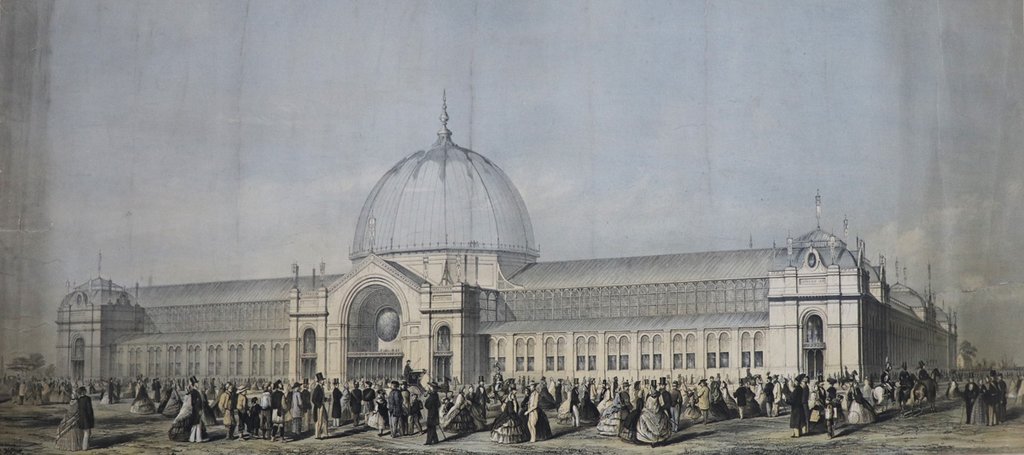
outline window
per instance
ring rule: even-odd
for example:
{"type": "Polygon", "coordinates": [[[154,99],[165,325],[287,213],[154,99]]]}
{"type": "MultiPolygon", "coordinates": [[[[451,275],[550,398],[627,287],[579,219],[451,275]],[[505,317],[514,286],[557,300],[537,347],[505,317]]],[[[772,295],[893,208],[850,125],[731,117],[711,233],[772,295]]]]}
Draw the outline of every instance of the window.
{"type": "Polygon", "coordinates": [[[161,363],[162,349],[158,347],[155,349],[154,362],[154,376],[160,376],[161,367],[161,363]]]}
{"type": "Polygon", "coordinates": [[[566,341],[564,337],[559,337],[556,344],[556,366],[558,371],[565,371],[565,357],[566,341]]]}
{"type": "Polygon", "coordinates": [[[720,368],[729,368],[729,358],[732,346],[731,343],[731,336],[727,333],[722,333],[719,338],[719,347],[720,351],[718,360],[720,368]]]}
{"type": "Polygon", "coordinates": [[[448,326],[444,325],[439,328],[437,332],[436,351],[441,352],[451,352],[451,332],[448,326]]]}
{"type": "Polygon", "coordinates": [[[222,345],[217,345],[215,352],[215,375],[219,377],[222,373],[222,345]]]}
{"type": "Polygon", "coordinates": [[[693,334],[688,334],[686,338],[685,344],[686,360],[686,369],[696,369],[696,336],[693,334]]]}
{"type": "Polygon", "coordinates": [[[588,370],[593,371],[597,369],[597,337],[591,336],[588,340],[588,370]]]}
{"type": "Polygon", "coordinates": [[[640,348],[641,352],[640,357],[640,370],[646,370],[651,369],[651,360],[650,362],[651,350],[650,339],[647,335],[643,335],[640,340],[640,348]]]}
{"type": "Polygon", "coordinates": [[[807,320],[805,324],[805,340],[808,342],[823,342],[822,331],[823,324],[821,317],[817,315],[812,315],[807,320]]]}
{"type": "Polygon", "coordinates": [[[488,345],[488,354],[489,352],[488,361],[488,367],[494,366],[496,362],[497,340],[493,338],[489,338],[488,345]]]}
{"type": "Polygon", "coordinates": [[[710,369],[717,368],[718,339],[718,335],[711,333],[713,334],[708,334],[706,342],[707,362],[706,367],[710,369]]]}
{"type": "Polygon", "coordinates": [[[215,346],[208,346],[207,351],[207,358],[208,362],[207,375],[211,376],[215,375],[215,357],[214,353],[215,351],[215,346]]]}
{"type": "Polygon", "coordinates": [[[499,339],[497,345],[497,361],[500,366],[500,368],[503,372],[506,364],[506,344],[504,339],[499,339]]]}
{"type": "Polygon", "coordinates": [[[235,348],[233,345],[229,345],[228,352],[228,376],[235,376],[235,370],[234,370],[236,362],[235,357],[235,348]]]}
{"type": "Polygon", "coordinates": [[[662,370],[662,337],[659,335],[654,335],[652,339],[653,350],[652,351],[652,368],[655,370],[662,370]]]}
{"type": "Polygon", "coordinates": [[[555,370],[555,344],[554,339],[549,337],[545,342],[545,369],[549,371],[555,370]]]}
{"type": "Polygon", "coordinates": [[[749,332],[744,332],[741,336],[741,368],[750,368],[752,365],[752,349],[753,345],[752,338],[749,332]]]}
{"type": "Polygon", "coordinates": [[[527,342],[527,371],[535,371],[535,359],[536,341],[531,337],[527,342]]]}
{"type": "Polygon", "coordinates": [[[621,336],[619,340],[619,370],[629,370],[629,354],[630,344],[629,339],[625,336],[621,336]]]}
{"type": "Polygon", "coordinates": [[[683,358],[684,360],[684,347],[682,334],[675,334],[672,339],[672,369],[680,369],[684,368],[683,358]]]}
{"type": "Polygon", "coordinates": [[[181,346],[175,347],[175,354],[174,356],[175,360],[175,364],[174,368],[175,376],[182,376],[182,350],[181,346]]]}
{"type": "Polygon", "coordinates": [[[607,360],[607,370],[617,370],[618,360],[618,340],[614,337],[609,337],[606,344],[607,360]]]}
{"type": "Polygon", "coordinates": [[[524,339],[520,338],[515,341],[515,352],[516,362],[515,371],[525,371],[525,346],[526,344],[524,339]]]}
{"type": "Polygon", "coordinates": [[[316,337],[314,329],[305,329],[303,336],[303,354],[316,354],[316,337]]]}
{"type": "Polygon", "coordinates": [[[259,351],[257,345],[252,345],[250,354],[251,370],[251,375],[255,377],[258,373],[258,359],[259,351]]]}
{"type": "Polygon", "coordinates": [[[576,354],[576,371],[582,371],[586,370],[587,366],[587,344],[585,338],[581,336],[582,337],[577,337],[575,344],[576,354]]]}
{"type": "Polygon", "coordinates": [[[286,376],[290,374],[289,371],[289,360],[290,356],[289,351],[289,346],[286,342],[282,348],[282,353],[283,357],[282,364],[283,365],[282,370],[282,375],[286,376]]]}
{"type": "Polygon", "coordinates": [[[764,333],[759,331],[754,333],[753,350],[753,362],[755,368],[764,368],[764,333]]]}

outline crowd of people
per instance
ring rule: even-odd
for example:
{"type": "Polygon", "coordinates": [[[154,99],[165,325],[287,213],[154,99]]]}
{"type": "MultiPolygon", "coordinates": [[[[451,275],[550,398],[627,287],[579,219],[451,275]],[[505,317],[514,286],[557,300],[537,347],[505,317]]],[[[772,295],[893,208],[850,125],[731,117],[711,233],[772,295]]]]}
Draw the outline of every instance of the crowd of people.
{"type": "MultiPolygon", "coordinates": [[[[703,425],[730,419],[788,416],[793,438],[821,432],[832,439],[838,423],[861,425],[874,423],[879,413],[904,402],[902,390],[939,374],[921,369],[915,376],[904,367],[896,375],[887,367],[879,381],[846,371],[828,377],[761,375],[748,374],[734,382],[721,376],[632,380],[627,378],[503,379],[498,372],[488,382],[481,376],[476,384],[422,381],[407,370],[403,377],[329,381],[322,375],[289,384],[281,380],[218,381],[193,377],[172,380],[146,379],[94,381],[82,384],[64,379],[7,380],[15,404],[68,403],[66,414],[58,426],[56,446],[64,450],[88,450],[91,431],[96,424],[92,400],[97,397],[101,405],[119,403],[122,395],[132,397],[131,414],[160,414],[171,419],[168,437],[171,441],[202,443],[210,440],[209,427],[223,426],[227,440],[242,441],[256,439],[283,442],[310,437],[322,439],[366,431],[393,438],[425,435],[425,445],[439,444],[451,436],[489,430],[491,442],[502,444],[541,442],[554,436],[549,418],[571,428],[594,426],[598,435],[652,447],[667,444],[675,433],[690,425],[703,425]]],[[[1024,397],[1024,384],[1020,376],[1009,383],[995,371],[979,379],[953,374],[945,396],[963,401],[963,424],[997,425],[1006,418],[1008,396],[1024,397]]]]}

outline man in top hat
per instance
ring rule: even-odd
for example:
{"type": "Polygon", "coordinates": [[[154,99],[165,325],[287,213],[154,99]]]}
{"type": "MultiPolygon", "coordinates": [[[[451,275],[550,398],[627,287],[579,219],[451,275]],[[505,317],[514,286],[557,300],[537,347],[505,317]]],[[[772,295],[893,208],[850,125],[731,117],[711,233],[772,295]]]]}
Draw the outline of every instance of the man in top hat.
{"type": "Polygon", "coordinates": [[[391,430],[391,437],[396,438],[403,435],[402,426],[403,428],[406,415],[405,408],[405,404],[397,381],[390,382],[390,390],[387,397],[387,406],[389,414],[391,430]]]}
{"type": "Polygon", "coordinates": [[[362,409],[365,417],[368,418],[371,413],[375,410],[376,393],[373,387],[372,381],[364,381],[364,386],[361,397],[362,399],[362,409]]]}
{"type": "Polygon", "coordinates": [[[82,450],[88,450],[90,441],[91,431],[95,425],[95,421],[91,398],[88,394],[87,390],[84,386],[78,388],[77,395],[76,404],[78,408],[79,416],[78,426],[82,431],[83,435],[82,446],[82,450]]]}
{"type": "Polygon", "coordinates": [[[487,388],[484,381],[484,376],[480,375],[478,383],[474,392],[476,397],[475,402],[481,409],[480,414],[482,415],[485,422],[487,418],[487,411],[488,399],[487,388]]]}
{"type": "Polygon", "coordinates": [[[322,439],[328,436],[327,425],[327,416],[325,403],[326,397],[324,386],[324,376],[319,371],[316,375],[316,384],[311,395],[311,399],[313,408],[314,434],[315,439],[322,439]]]}
{"type": "MultiPolygon", "coordinates": [[[[284,442],[285,435],[284,431],[285,425],[284,420],[286,408],[285,405],[285,397],[284,386],[281,380],[275,382],[273,391],[270,395],[271,399],[269,410],[272,416],[269,420],[272,424],[270,432],[270,438],[272,442],[279,436],[281,441],[284,442]]],[[[264,415],[269,411],[265,407],[263,411],[264,415]]]]}
{"type": "Polygon", "coordinates": [[[244,435],[247,430],[251,434],[254,430],[250,425],[251,419],[248,412],[249,408],[248,393],[248,386],[242,385],[236,389],[236,414],[237,422],[236,427],[238,432],[237,440],[245,440],[244,435]]]}
{"type": "Polygon", "coordinates": [[[191,428],[189,441],[195,443],[200,443],[210,441],[205,435],[206,431],[203,420],[204,408],[206,405],[199,390],[199,380],[194,376],[189,378],[190,385],[188,394],[191,406],[191,417],[193,424],[191,428]]]}
{"type": "Polygon", "coordinates": [[[359,427],[360,422],[360,418],[363,413],[362,389],[360,389],[358,381],[353,381],[351,389],[348,398],[353,420],[353,428],[359,427]]]}
{"type": "Polygon", "coordinates": [[[403,372],[403,376],[405,379],[405,381],[410,383],[415,382],[413,375],[413,370],[411,366],[411,360],[407,360],[404,367],[403,372]]]}
{"type": "Polygon", "coordinates": [[[829,440],[834,437],[835,422],[838,417],[840,403],[838,397],[838,392],[835,386],[838,380],[830,377],[827,381],[829,385],[825,392],[824,409],[826,428],[829,440]]]}
{"type": "Polygon", "coordinates": [[[425,445],[431,445],[439,443],[437,433],[440,417],[439,409],[441,405],[439,397],[437,392],[438,386],[435,382],[430,382],[427,387],[427,396],[423,407],[427,410],[426,432],[427,434],[425,445]]]}
{"type": "Polygon", "coordinates": [[[579,407],[580,403],[579,388],[579,378],[574,378],[573,386],[569,389],[570,411],[574,428],[579,427],[579,407]]]}
{"type": "Polygon", "coordinates": [[[670,392],[670,398],[672,405],[670,412],[671,412],[671,419],[673,427],[673,431],[680,431],[680,417],[683,412],[683,396],[680,387],[680,382],[676,379],[672,384],[672,388],[670,392]]]}

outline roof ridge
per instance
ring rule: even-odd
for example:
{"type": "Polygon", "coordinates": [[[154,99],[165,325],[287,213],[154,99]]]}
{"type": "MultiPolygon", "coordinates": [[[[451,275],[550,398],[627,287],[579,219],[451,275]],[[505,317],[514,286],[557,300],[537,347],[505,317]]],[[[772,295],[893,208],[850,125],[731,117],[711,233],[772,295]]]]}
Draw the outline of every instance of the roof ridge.
{"type": "Polygon", "coordinates": [[[778,248],[765,247],[767,248],[747,248],[728,250],[715,250],[657,254],[614,257],[587,258],[549,261],[538,261],[530,265],[538,265],[558,263],[587,262],[591,261],[610,260],[639,259],[647,258],[666,257],[705,254],[732,253],[743,252],[767,252],[781,250],[778,248]]]}

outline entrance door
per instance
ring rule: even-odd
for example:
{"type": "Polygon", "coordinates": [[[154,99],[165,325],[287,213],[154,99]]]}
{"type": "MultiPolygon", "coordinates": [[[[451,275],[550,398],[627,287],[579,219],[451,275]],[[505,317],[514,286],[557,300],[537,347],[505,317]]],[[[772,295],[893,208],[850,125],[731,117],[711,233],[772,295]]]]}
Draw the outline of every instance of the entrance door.
{"type": "Polygon", "coordinates": [[[816,377],[823,374],[823,366],[824,362],[823,357],[823,350],[819,349],[809,349],[805,351],[806,355],[806,372],[812,377],[816,377]]]}
{"type": "Polygon", "coordinates": [[[432,376],[437,380],[442,380],[445,378],[451,378],[452,372],[452,357],[449,355],[439,355],[434,357],[434,373],[432,376]]]}

